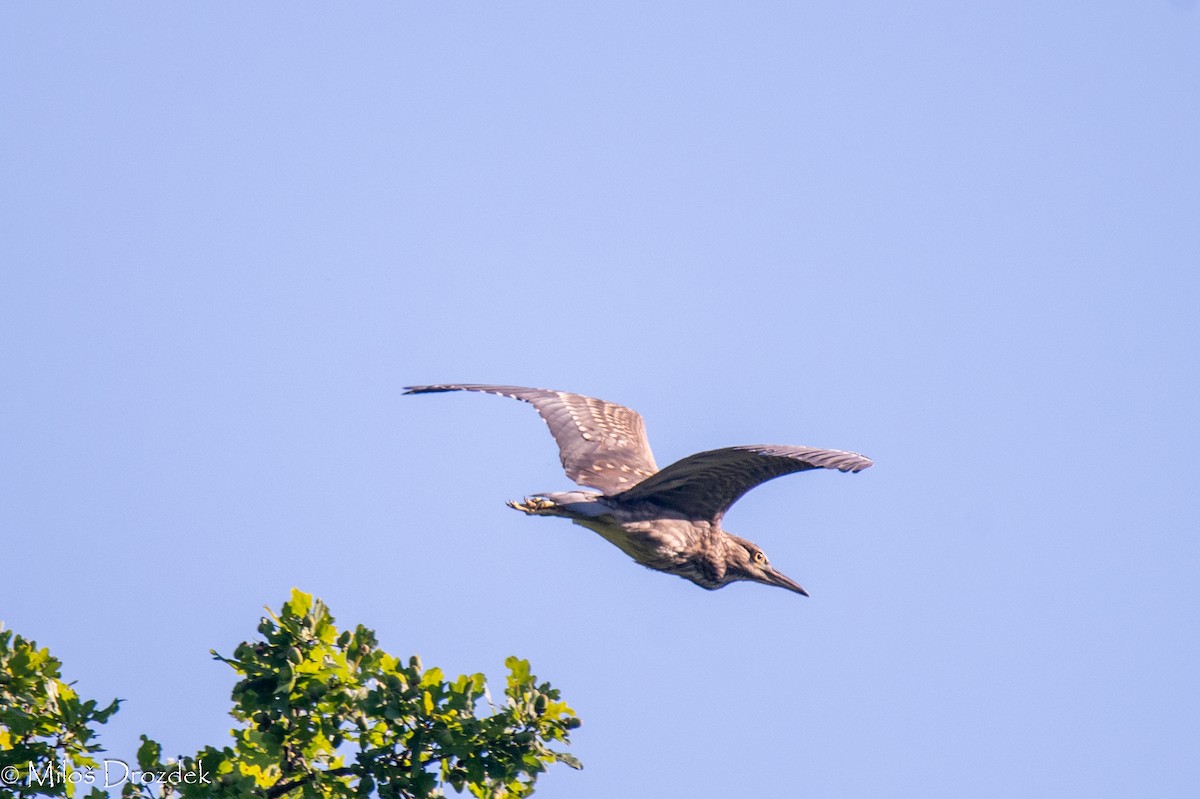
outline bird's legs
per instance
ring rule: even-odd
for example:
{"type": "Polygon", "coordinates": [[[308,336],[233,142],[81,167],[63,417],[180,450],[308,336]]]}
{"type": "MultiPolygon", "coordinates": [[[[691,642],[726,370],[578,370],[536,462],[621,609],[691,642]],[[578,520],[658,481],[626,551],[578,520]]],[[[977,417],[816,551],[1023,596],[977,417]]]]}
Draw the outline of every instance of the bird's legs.
{"type": "Polygon", "coordinates": [[[505,503],[510,507],[521,511],[529,515],[547,514],[557,509],[558,505],[553,501],[545,497],[539,496],[527,497],[522,501],[513,500],[505,503]]]}

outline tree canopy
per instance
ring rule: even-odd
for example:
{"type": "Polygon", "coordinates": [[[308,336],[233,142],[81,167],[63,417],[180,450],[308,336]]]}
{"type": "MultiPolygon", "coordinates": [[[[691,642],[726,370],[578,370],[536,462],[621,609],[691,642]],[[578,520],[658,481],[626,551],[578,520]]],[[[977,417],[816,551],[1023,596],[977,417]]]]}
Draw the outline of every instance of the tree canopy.
{"type": "Polygon", "coordinates": [[[144,734],[134,763],[98,758],[97,728],[119,710],[119,699],[103,707],[93,700],[83,700],[61,677],[61,664],[46,650],[8,630],[0,630],[0,789],[15,797],[63,796],[99,799],[117,788],[126,799],[276,799],[425,798],[443,796],[446,787],[478,797],[524,797],[532,793],[538,775],[556,762],[580,769],[578,759],[551,746],[566,743],[581,721],[548,682],[538,682],[526,660],[508,657],[504,703],[494,704],[482,674],[461,675],[450,681],[438,667],[424,668],[418,656],[404,661],[379,649],[374,631],[361,626],[340,632],[324,602],[296,589],[278,613],[269,610],[257,626],[260,638],[240,644],[229,657],[211,653],[239,675],[232,692],[232,744],[206,747],[194,755],[164,759],[162,745],[144,734]]]}

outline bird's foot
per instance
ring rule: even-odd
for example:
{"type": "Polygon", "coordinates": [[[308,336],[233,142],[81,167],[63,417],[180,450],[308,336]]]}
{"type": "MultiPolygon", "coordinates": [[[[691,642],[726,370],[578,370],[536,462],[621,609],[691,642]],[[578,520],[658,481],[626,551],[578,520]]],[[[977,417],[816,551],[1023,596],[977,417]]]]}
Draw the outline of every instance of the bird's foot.
{"type": "Polygon", "coordinates": [[[527,514],[532,515],[548,512],[557,508],[557,504],[551,500],[540,496],[527,497],[522,501],[513,500],[506,503],[509,507],[519,510],[527,514]]]}

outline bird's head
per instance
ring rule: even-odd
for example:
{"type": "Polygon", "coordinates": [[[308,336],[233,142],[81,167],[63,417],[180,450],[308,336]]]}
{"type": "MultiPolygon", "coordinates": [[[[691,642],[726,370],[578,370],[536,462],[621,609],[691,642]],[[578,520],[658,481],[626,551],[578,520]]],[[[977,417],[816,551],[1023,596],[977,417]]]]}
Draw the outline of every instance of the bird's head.
{"type": "Polygon", "coordinates": [[[767,585],[780,587],[809,597],[808,592],[798,584],[774,568],[761,548],[749,541],[735,536],[730,536],[732,541],[726,561],[726,581],[742,580],[756,582],[767,585]]]}

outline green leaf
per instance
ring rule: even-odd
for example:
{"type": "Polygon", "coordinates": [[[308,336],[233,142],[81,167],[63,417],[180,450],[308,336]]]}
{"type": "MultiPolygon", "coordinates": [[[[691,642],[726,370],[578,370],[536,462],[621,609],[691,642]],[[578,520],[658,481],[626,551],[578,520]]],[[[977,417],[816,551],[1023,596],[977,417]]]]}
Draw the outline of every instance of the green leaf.
{"type": "Polygon", "coordinates": [[[579,759],[572,755],[567,753],[556,753],[556,760],[574,769],[579,770],[583,769],[583,764],[579,759]]]}
{"type": "Polygon", "coordinates": [[[313,606],[313,599],[312,595],[301,591],[294,587],[291,592],[290,600],[284,605],[284,613],[293,615],[297,617],[303,617],[307,615],[313,606]]]}
{"type": "Polygon", "coordinates": [[[161,745],[144,735],[140,736],[142,742],[137,751],[137,762],[140,769],[147,772],[154,771],[156,765],[160,762],[161,754],[161,745]]]}

